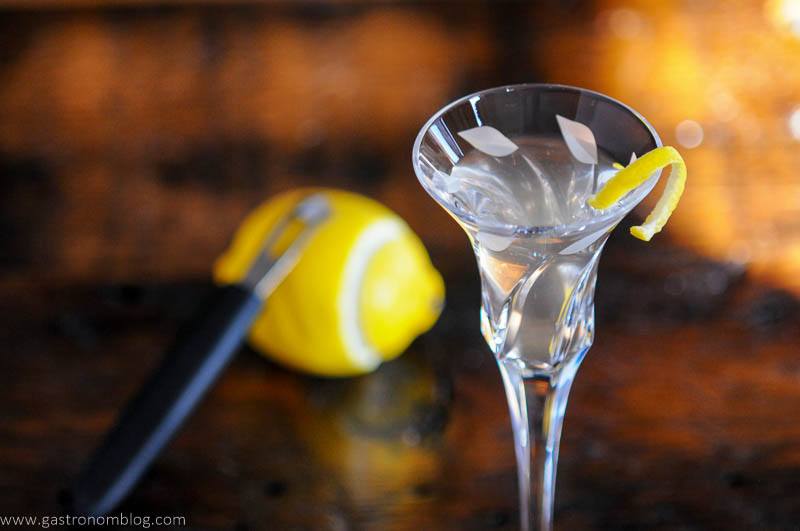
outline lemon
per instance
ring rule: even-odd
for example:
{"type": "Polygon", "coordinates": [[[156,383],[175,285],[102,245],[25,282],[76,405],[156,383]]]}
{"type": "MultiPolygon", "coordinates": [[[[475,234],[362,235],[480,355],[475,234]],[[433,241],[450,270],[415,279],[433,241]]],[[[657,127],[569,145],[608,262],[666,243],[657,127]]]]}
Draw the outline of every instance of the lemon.
{"type": "Polygon", "coordinates": [[[443,304],[444,284],[441,276],[431,263],[423,244],[402,219],[378,202],[357,194],[333,189],[299,189],[282,194],[266,202],[249,215],[236,234],[231,245],[214,265],[214,277],[218,283],[236,283],[242,279],[261,247],[265,235],[303,198],[312,193],[323,193],[329,203],[332,213],[315,231],[295,267],[268,299],[248,334],[252,346],[270,358],[292,368],[322,376],[344,376],[370,372],[381,363],[401,354],[417,336],[430,328],[438,318],[443,304]]]}
{"type": "Polygon", "coordinates": [[[596,194],[588,199],[587,203],[594,208],[603,210],[610,207],[626,194],[646,181],[655,172],[667,166],[672,167],[665,189],[651,213],[647,217],[642,225],[632,227],[630,231],[632,235],[644,241],[648,241],[663,228],[677,205],[684,190],[687,176],[686,165],[677,150],[669,146],[663,146],[649,152],[618,171],[596,194]]]}

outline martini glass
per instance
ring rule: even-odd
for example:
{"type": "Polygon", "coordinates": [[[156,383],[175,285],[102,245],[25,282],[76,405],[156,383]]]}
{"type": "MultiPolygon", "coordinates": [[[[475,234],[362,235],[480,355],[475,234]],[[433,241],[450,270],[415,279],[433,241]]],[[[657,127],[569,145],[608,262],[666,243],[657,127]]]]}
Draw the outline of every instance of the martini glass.
{"type": "Polygon", "coordinates": [[[568,86],[528,84],[494,88],[466,96],[444,107],[423,126],[413,147],[413,167],[424,189],[465,229],[476,256],[482,287],[481,330],[496,359],[504,383],[514,435],[519,487],[521,529],[552,529],[556,471],[561,430],[570,388],[579,366],[592,343],[594,334],[594,294],[598,261],[608,235],[619,222],[656,184],[658,173],[622,198],[614,207],[598,212],[585,204],[593,192],[615,173],[613,162],[628,162],[634,154],[641,155],[662,145],[654,129],[636,111],[602,94],[568,86]],[[592,150],[596,146],[594,160],[587,161],[586,153],[592,150]]]}

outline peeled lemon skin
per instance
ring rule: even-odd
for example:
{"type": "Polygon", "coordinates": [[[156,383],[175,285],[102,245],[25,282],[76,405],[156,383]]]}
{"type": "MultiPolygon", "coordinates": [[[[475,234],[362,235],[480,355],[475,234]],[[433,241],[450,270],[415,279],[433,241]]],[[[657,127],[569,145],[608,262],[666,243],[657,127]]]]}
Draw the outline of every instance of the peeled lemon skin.
{"type": "Polygon", "coordinates": [[[231,245],[214,265],[214,280],[222,284],[239,282],[260,250],[265,234],[303,198],[312,193],[323,193],[329,201],[332,213],[315,231],[295,267],[267,300],[261,313],[251,328],[248,341],[254,348],[273,360],[294,369],[321,376],[349,376],[372,371],[383,361],[391,359],[403,352],[418,335],[428,330],[437,320],[443,304],[444,284],[441,276],[432,265],[421,241],[397,215],[376,201],[354,193],[332,189],[299,189],[284,193],[265,202],[247,217],[237,232],[231,245]]]}
{"type": "Polygon", "coordinates": [[[602,210],[608,208],[629,192],[650,178],[653,173],[660,170],[668,165],[672,167],[665,189],[655,206],[642,225],[633,227],[629,230],[633,236],[644,241],[650,241],[655,234],[660,232],[677,206],[684,191],[687,178],[687,171],[685,162],[677,150],[670,146],[661,146],[650,151],[632,162],[626,167],[622,167],[596,194],[589,198],[587,202],[591,207],[602,210]]]}

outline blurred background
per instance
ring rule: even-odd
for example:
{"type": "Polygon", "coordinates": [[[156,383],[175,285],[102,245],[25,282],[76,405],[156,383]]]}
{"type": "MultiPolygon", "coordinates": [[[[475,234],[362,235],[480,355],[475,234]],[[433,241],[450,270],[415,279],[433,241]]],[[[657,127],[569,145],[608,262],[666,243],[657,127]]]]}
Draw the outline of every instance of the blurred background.
{"type": "MultiPolygon", "coordinates": [[[[665,143],[679,147],[690,169],[687,191],[667,230],[646,246],[619,229],[608,244],[598,280],[598,336],[573,389],[561,449],[555,525],[562,529],[790,529],[800,521],[800,358],[800,179],[800,0],[685,1],[403,2],[261,2],[78,0],[0,1],[0,214],[0,412],[0,514],[55,514],[57,495],[159,357],[167,341],[205,293],[211,265],[248,211],[273,194],[304,185],[332,186],[367,194],[394,209],[418,232],[447,283],[447,308],[433,331],[419,339],[404,356],[363,378],[327,380],[298,375],[266,361],[247,347],[123,509],[141,513],[185,515],[194,527],[237,529],[514,529],[518,526],[511,432],[499,377],[478,330],[479,285],[471,251],[463,233],[420,188],[409,163],[412,140],[426,119],[449,100],[482,88],[518,82],[558,82],[598,90],[633,106],[653,123],[665,143]]],[[[651,198],[626,223],[653,207],[651,198]]]]}

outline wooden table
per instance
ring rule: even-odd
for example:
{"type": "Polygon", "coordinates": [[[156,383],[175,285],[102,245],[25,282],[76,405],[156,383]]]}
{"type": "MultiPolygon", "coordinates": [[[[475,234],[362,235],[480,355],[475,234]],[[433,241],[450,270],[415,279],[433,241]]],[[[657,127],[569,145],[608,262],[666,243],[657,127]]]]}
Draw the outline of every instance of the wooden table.
{"type": "MultiPolygon", "coordinates": [[[[797,500],[800,428],[795,420],[800,401],[797,302],[784,293],[753,286],[736,271],[674,251],[659,273],[667,248],[646,249],[615,234],[600,273],[597,339],[574,387],[564,432],[557,501],[557,526],[562,529],[789,529],[800,520],[797,500]],[[662,288],[676,271],[690,288],[666,297],[662,288]],[[646,276],[626,265],[632,255],[638,267],[655,266],[646,276]],[[697,279],[717,279],[711,292],[697,279]]],[[[449,304],[439,324],[397,360],[364,377],[340,380],[315,379],[286,371],[245,348],[206,401],[121,510],[142,514],[181,514],[195,527],[251,529],[515,529],[516,491],[511,434],[499,375],[477,331],[477,286],[472,273],[449,279],[449,304]]],[[[0,360],[0,401],[3,411],[0,489],[3,513],[57,513],[57,495],[111,422],[116,411],[141,382],[181,320],[206,291],[205,283],[198,280],[171,283],[91,285],[9,282],[1,286],[5,354],[0,360]]]]}

